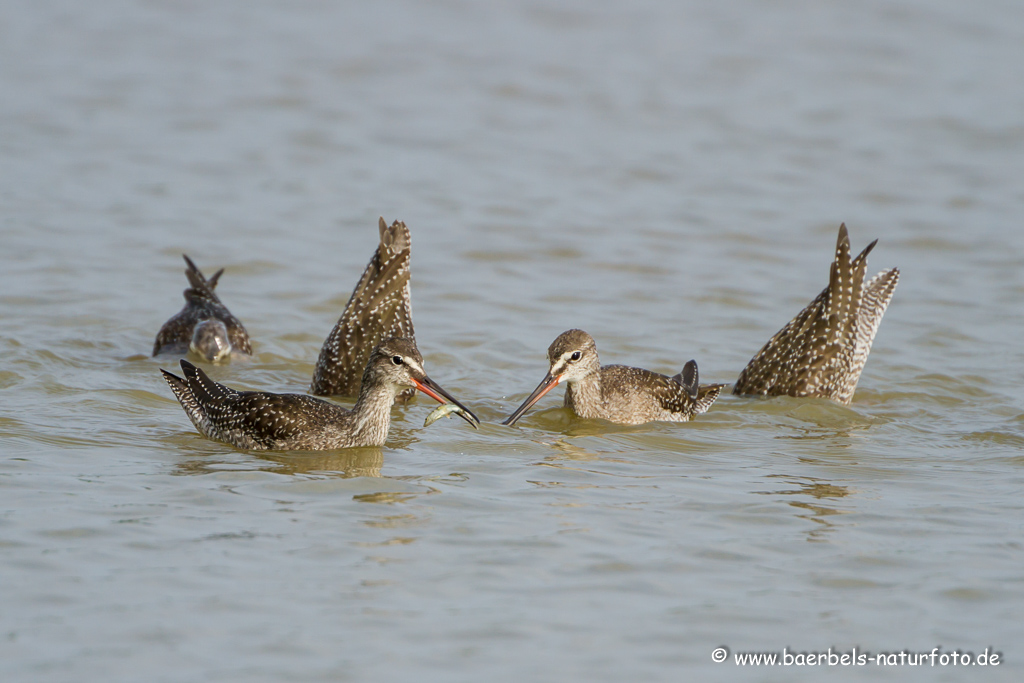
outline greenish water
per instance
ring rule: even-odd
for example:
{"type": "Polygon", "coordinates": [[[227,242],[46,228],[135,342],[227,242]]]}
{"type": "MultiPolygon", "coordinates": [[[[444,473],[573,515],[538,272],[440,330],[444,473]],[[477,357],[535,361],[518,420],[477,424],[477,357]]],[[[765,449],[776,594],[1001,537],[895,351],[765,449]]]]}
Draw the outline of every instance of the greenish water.
{"type": "Polygon", "coordinates": [[[379,3],[368,8],[315,3],[15,2],[0,7],[0,414],[0,675],[5,681],[720,680],[1019,680],[1024,602],[1022,357],[1024,105],[1024,9],[1012,2],[686,3],[379,3]],[[158,373],[168,360],[146,357],[159,326],[181,307],[183,251],[208,273],[225,267],[217,292],[253,335],[254,359],[209,369],[213,378],[239,388],[305,391],[320,347],[376,244],[378,216],[406,221],[413,235],[412,291],[417,337],[430,375],[485,420],[478,432],[456,419],[421,427],[434,404],[422,398],[397,408],[386,447],[313,454],[242,452],[198,436],[158,373]],[[514,429],[499,425],[545,374],[545,348],[560,331],[579,326],[595,336],[602,359],[673,374],[695,357],[704,381],[731,382],[762,343],[825,286],[839,222],[847,221],[855,251],[878,237],[869,271],[899,266],[903,274],[852,404],[724,397],[695,422],[622,427],[573,419],[552,393],[514,429]],[[743,651],[1000,651],[1000,667],[740,667],[710,659],[715,647],[743,651]]]}

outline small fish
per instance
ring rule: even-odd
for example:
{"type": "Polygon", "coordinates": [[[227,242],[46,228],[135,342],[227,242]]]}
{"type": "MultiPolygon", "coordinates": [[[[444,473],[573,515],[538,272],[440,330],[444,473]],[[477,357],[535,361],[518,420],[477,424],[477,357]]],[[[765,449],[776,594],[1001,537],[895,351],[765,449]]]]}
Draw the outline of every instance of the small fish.
{"type": "Polygon", "coordinates": [[[453,413],[458,413],[463,416],[465,416],[465,414],[459,406],[453,404],[447,403],[441,405],[430,413],[426,418],[424,424],[424,428],[429,426],[441,418],[448,417],[453,413]]]}

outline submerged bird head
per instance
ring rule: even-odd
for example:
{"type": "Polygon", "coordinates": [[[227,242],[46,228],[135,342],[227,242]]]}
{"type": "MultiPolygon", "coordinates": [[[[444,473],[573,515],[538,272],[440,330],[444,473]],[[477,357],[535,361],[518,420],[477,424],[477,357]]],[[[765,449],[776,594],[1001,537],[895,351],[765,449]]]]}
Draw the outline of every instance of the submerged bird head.
{"type": "Polygon", "coordinates": [[[601,369],[595,341],[587,332],[577,329],[571,329],[559,335],[548,348],[549,371],[543,380],[525,401],[503,424],[512,425],[532,406],[556,386],[563,383],[576,383],[601,369]]]}
{"type": "Polygon", "coordinates": [[[212,363],[216,363],[226,359],[230,356],[232,349],[226,325],[222,321],[214,319],[207,319],[195,325],[189,347],[190,351],[200,358],[212,363]]]}
{"type": "Polygon", "coordinates": [[[450,402],[462,410],[457,414],[476,428],[480,421],[472,412],[426,375],[423,365],[423,359],[414,341],[406,338],[389,338],[377,345],[372,352],[365,371],[362,384],[363,390],[383,384],[389,384],[394,387],[414,387],[442,404],[450,402]]]}

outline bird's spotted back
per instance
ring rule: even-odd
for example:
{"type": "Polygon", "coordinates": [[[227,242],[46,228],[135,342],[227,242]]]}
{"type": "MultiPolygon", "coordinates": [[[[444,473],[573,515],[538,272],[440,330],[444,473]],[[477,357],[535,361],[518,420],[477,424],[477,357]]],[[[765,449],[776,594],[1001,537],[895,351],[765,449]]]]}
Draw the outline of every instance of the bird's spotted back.
{"type": "Polygon", "coordinates": [[[178,377],[166,371],[162,372],[194,426],[202,435],[246,449],[319,450],[327,448],[339,448],[376,442],[384,443],[389,423],[389,409],[393,394],[388,394],[382,404],[386,409],[370,415],[380,423],[371,426],[374,435],[369,437],[357,428],[355,412],[304,394],[278,394],[266,392],[238,391],[213,381],[202,370],[184,360],[180,360],[184,377],[178,377]]]}
{"type": "Polygon", "coordinates": [[[183,293],[186,303],[183,309],[164,324],[159,331],[154,344],[153,356],[163,353],[186,353],[196,325],[207,320],[219,320],[225,325],[232,348],[241,353],[248,355],[252,354],[251,342],[247,331],[242,324],[225,306],[214,291],[223,270],[218,270],[213,277],[206,279],[191,259],[187,255],[183,255],[187,265],[185,273],[190,285],[183,293]]]}

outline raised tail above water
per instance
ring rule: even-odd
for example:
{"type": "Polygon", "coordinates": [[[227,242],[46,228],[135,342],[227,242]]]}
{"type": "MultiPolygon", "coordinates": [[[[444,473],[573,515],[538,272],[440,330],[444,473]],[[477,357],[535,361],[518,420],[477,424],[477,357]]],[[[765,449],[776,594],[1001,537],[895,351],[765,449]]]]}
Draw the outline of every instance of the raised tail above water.
{"type": "MultiPolygon", "coordinates": [[[[389,227],[381,217],[379,223],[380,242],[355,288],[341,316],[323,344],[315,369],[309,392],[315,395],[334,396],[358,396],[366,364],[374,347],[384,339],[392,337],[415,338],[411,315],[410,272],[411,240],[409,231],[404,222],[396,221],[389,227]]],[[[414,394],[414,390],[405,390],[398,396],[404,400],[414,394]]]]}
{"type": "Polygon", "coordinates": [[[206,362],[218,362],[229,357],[233,352],[247,356],[252,355],[252,346],[247,330],[220,300],[215,290],[224,269],[220,269],[208,280],[187,255],[183,255],[187,265],[185,274],[191,286],[183,292],[186,303],[183,309],[163,324],[156,337],[153,349],[154,356],[164,353],[186,353],[190,350],[206,362]]]}
{"type": "Polygon", "coordinates": [[[734,394],[827,398],[845,405],[850,403],[879,325],[899,280],[898,267],[882,272],[865,282],[867,256],[878,241],[873,241],[857,256],[851,259],[848,231],[844,223],[840,228],[828,286],[805,308],[767,342],[742,371],[734,387],[734,394]]]}

